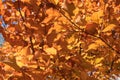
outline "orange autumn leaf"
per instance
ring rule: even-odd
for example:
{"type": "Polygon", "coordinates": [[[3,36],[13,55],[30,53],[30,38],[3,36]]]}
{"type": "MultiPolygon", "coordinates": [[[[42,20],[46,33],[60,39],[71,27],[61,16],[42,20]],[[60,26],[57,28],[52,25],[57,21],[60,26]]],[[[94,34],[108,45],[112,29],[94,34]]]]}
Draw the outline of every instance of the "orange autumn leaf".
{"type": "Polygon", "coordinates": [[[120,7],[119,0],[0,0],[0,75],[0,79],[5,80],[24,80],[22,79],[31,80],[103,80],[110,79],[114,80],[119,75],[120,71],[119,66],[120,68],[120,62],[119,58],[120,50],[120,29],[119,25],[120,19],[119,21],[120,16],[119,15],[120,7]],[[1,42],[4,40],[4,43],[1,42]]]}

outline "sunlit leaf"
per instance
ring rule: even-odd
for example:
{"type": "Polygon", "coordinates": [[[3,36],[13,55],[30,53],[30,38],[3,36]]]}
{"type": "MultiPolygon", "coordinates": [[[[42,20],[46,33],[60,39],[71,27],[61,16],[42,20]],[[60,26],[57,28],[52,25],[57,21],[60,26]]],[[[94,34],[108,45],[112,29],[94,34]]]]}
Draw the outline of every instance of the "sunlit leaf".
{"type": "Polygon", "coordinates": [[[10,6],[12,6],[14,5],[9,2],[5,3],[10,6]]]}
{"type": "MultiPolygon", "coordinates": [[[[119,14],[119,0],[62,0],[0,0],[0,32],[4,38],[4,42],[2,46],[0,46],[0,75],[6,80],[25,80],[23,79],[30,80],[69,80],[101,80],[112,79],[111,75],[115,76],[119,75],[120,71],[119,59],[114,60],[119,54],[120,33],[119,22],[120,15],[119,14]]],[[[0,77],[2,80],[1,76],[0,77]]]]}
{"type": "Polygon", "coordinates": [[[46,48],[45,51],[47,54],[52,55],[56,55],[57,54],[57,50],[55,48],[51,47],[52,48],[46,48]]]}
{"type": "Polygon", "coordinates": [[[27,64],[33,57],[32,53],[29,46],[28,46],[24,48],[19,52],[15,54],[16,58],[16,62],[19,67],[26,66],[27,64]]]}
{"type": "Polygon", "coordinates": [[[24,56],[32,54],[31,49],[30,51],[30,46],[27,46],[25,47],[19,52],[15,54],[16,56],[23,55],[21,56],[26,55],[24,56]]]}
{"type": "Polygon", "coordinates": [[[98,39],[99,40],[97,40],[93,43],[89,45],[87,51],[90,50],[94,50],[98,49],[98,47],[102,46],[106,46],[106,45],[103,41],[98,39]]]}
{"type": "Polygon", "coordinates": [[[103,57],[101,58],[96,58],[95,63],[96,64],[100,63],[104,58],[103,57]]]}
{"type": "Polygon", "coordinates": [[[8,65],[16,70],[16,71],[20,71],[20,67],[17,65],[15,56],[10,55],[9,58],[2,61],[0,61],[8,65]]]}
{"type": "Polygon", "coordinates": [[[59,0],[49,0],[50,2],[56,5],[59,3],[59,0]]]}
{"type": "MultiPolygon", "coordinates": [[[[19,11],[17,11],[16,14],[16,16],[21,16],[19,11]]],[[[25,15],[23,11],[21,11],[22,16],[25,17],[25,15]]]]}
{"type": "Polygon", "coordinates": [[[75,38],[73,34],[67,41],[69,44],[75,41],[75,38]]]}
{"type": "Polygon", "coordinates": [[[93,50],[91,49],[96,50],[99,46],[99,45],[95,43],[93,43],[89,45],[87,50],[93,50]]]}
{"type": "Polygon", "coordinates": [[[22,0],[20,1],[30,3],[30,0],[22,0]]]}
{"type": "Polygon", "coordinates": [[[91,20],[97,23],[99,23],[101,19],[101,17],[103,17],[104,16],[103,11],[104,10],[99,10],[101,11],[95,12],[93,13],[91,17],[91,20]]]}
{"type": "Polygon", "coordinates": [[[99,67],[103,65],[102,63],[98,63],[100,64],[96,64],[95,67],[99,67]]]}
{"type": "Polygon", "coordinates": [[[106,44],[101,40],[96,40],[95,43],[100,46],[105,46],[106,44]]]}
{"type": "Polygon", "coordinates": [[[102,32],[107,32],[112,30],[117,26],[114,24],[109,24],[108,26],[104,28],[102,32]]]}

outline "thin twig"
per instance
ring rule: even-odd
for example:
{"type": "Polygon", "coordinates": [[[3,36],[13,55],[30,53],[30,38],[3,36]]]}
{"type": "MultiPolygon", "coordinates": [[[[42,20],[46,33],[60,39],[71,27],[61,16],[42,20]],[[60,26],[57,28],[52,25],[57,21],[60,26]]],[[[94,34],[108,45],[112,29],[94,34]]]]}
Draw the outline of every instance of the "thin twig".
{"type": "Polygon", "coordinates": [[[33,55],[35,52],[33,43],[32,38],[32,36],[29,37],[31,46],[32,51],[33,55]]]}
{"type": "Polygon", "coordinates": [[[39,6],[39,7],[35,16],[35,21],[37,18],[41,8],[43,6],[42,2],[39,6]]]}
{"type": "MultiPolygon", "coordinates": [[[[23,23],[25,22],[25,20],[22,14],[20,7],[20,0],[18,0],[18,10],[22,19],[23,23]]],[[[25,28],[26,32],[27,30],[27,26],[25,24],[23,24],[25,28]]]]}
{"type": "Polygon", "coordinates": [[[120,52],[116,50],[109,44],[101,37],[96,37],[99,38],[101,41],[102,39],[102,43],[103,42],[111,49],[117,53],[120,54],[120,52]]]}
{"type": "Polygon", "coordinates": [[[76,29],[81,30],[79,31],[83,31],[83,29],[82,29],[69,18],[62,12],[66,10],[60,8],[59,11],[68,21],[76,27],[76,29]]]}
{"type": "Polygon", "coordinates": [[[82,44],[80,42],[79,49],[79,56],[82,52],[82,46],[81,48],[82,44]]]}
{"type": "MultiPolygon", "coordinates": [[[[23,21],[24,23],[25,21],[25,20],[21,12],[20,5],[20,0],[18,0],[18,10],[23,21]]],[[[34,49],[34,46],[32,40],[32,35],[30,35],[30,38],[29,36],[31,47],[33,55],[35,51],[34,49]]],[[[26,32],[27,30],[27,26],[24,24],[23,24],[25,28],[26,32]]],[[[32,31],[31,32],[32,34],[32,31]]]]}
{"type": "Polygon", "coordinates": [[[115,61],[116,61],[120,58],[116,55],[114,59],[113,59],[111,63],[110,68],[108,71],[109,74],[113,69],[113,68],[115,61]]]}
{"type": "Polygon", "coordinates": [[[18,0],[18,10],[23,21],[24,23],[25,21],[25,20],[22,14],[20,7],[20,0],[18,0]]]}

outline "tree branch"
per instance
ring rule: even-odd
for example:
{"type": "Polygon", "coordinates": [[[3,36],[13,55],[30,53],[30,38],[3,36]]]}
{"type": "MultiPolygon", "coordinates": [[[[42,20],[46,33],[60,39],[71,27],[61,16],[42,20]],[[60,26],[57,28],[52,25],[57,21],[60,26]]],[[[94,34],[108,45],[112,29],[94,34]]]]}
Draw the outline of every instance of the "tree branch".
{"type": "Polygon", "coordinates": [[[75,26],[75,28],[83,32],[83,29],[82,29],[69,18],[64,14],[64,10],[66,12],[65,10],[60,8],[60,7],[57,7],[60,9],[56,9],[59,10],[59,11],[70,23],[75,26]]]}
{"type": "Polygon", "coordinates": [[[32,36],[29,37],[31,46],[32,51],[33,55],[35,53],[34,46],[32,40],[32,36]]]}
{"type": "Polygon", "coordinates": [[[117,56],[115,56],[115,57],[112,61],[110,65],[110,70],[109,68],[108,73],[110,73],[113,69],[113,68],[115,61],[116,61],[120,58],[117,56]]]}
{"type": "MultiPolygon", "coordinates": [[[[64,10],[60,7],[56,5],[56,9],[59,10],[59,11],[69,22],[75,26],[78,30],[79,31],[86,33],[83,29],[82,29],[69,18],[62,12],[66,11],[64,10]]],[[[112,50],[116,52],[118,56],[120,56],[120,52],[116,50],[109,44],[101,37],[99,35],[99,37],[95,35],[87,34],[90,35],[101,40],[103,42],[112,50]]]]}
{"type": "Polygon", "coordinates": [[[20,0],[18,0],[18,10],[23,21],[24,23],[25,21],[25,20],[22,14],[20,7],[20,0]]]}
{"type": "MultiPolygon", "coordinates": [[[[23,16],[21,12],[20,5],[20,0],[18,0],[18,10],[23,21],[24,22],[25,22],[25,18],[23,16]]],[[[34,49],[34,46],[32,40],[32,36],[31,33],[29,38],[31,46],[32,51],[33,55],[35,51],[34,49]]],[[[24,24],[23,24],[25,28],[26,32],[27,30],[27,26],[24,24]]],[[[32,34],[32,31],[31,32],[32,34]]]]}

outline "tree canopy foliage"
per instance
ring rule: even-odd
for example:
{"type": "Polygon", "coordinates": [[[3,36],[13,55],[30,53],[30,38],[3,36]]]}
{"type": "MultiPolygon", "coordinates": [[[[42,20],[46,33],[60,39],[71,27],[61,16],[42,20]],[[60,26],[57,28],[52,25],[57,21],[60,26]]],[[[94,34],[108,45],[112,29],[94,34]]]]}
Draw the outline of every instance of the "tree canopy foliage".
{"type": "Polygon", "coordinates": [[[120,75],[120,0],[0,0],[0,32],[3,36],[5,41],[0,48],[0,80],[107,80],[114,79],[120,75]]]}

